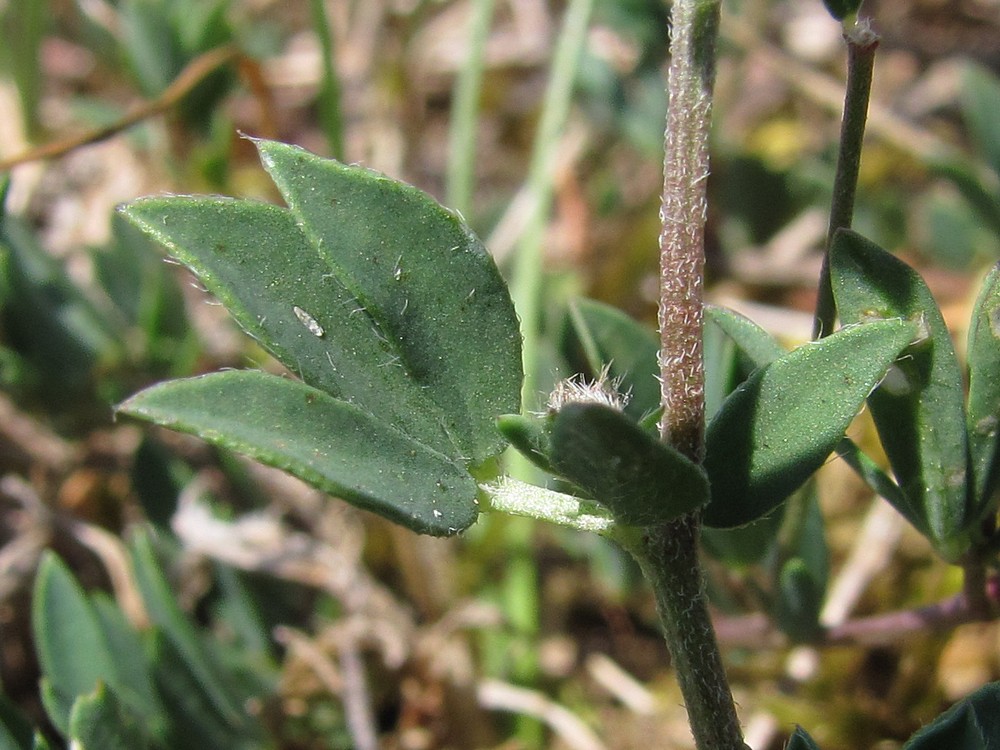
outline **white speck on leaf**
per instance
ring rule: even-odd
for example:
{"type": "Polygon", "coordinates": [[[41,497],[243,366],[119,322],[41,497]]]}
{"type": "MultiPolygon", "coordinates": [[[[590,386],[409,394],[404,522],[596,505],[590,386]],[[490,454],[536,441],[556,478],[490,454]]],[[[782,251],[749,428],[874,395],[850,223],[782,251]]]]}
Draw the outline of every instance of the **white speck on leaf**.
{"type": "Polygon", "coordinates": [[[297,319],[314,335],[321,338],[325,335],[325,331],[311,315],[298,306],[293,306],[293,311],[297,319]]]}

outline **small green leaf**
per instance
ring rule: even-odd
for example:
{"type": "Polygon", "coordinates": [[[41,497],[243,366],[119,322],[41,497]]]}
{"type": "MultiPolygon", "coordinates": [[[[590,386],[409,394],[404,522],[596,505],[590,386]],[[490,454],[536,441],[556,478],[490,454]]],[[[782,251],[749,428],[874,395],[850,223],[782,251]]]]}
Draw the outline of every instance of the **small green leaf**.
{"type": "Polygon", "coordinates": [[[947,327],[934,300],[922,279],[912,268],[854,232],[839,230],[830,250],[831,278],[841,320],[847,324],[882,318],[905,318],[919,325],[921,338],[894,367],[877,390],[868,399],[869,407],[899,486],[919,517],[918,527],[947,559],[956,560],[969,544],[962,534],[970,524],[968,460],[968,446],[962,377],[947,327]]]}
{"type": "Polygon", "coordinates": [[[220,715],[217,704],[207,692],[205,684],[195,672],[191,663],[178,649],[175,642],[161,633],[156,633],[153,640],[152,661],[155,681],[163,702],[171,719],[163,746],[170,748],[225,748],[235,750],[260,747],[262,743],[255,743],[233,724],[231,718],[220,715]]]}
{"type": "Polygon", "coordinates": [[[929,724],[916,732],[904,746],[904,750],[1000,750],[1000,683],[994,682],[984,686],[940,715],[929,724]]]}
{"type": "Polygon", "coordinates": [[[30,720],[7,696],[0,693],[0,750],[31,750],[34,729],[30,720]]]}
{"type": "Polygon", "coordinates": [[[707,305],[705,309],[706,318],[723,330],[736,344],[739,348],[751,361],[755,367],[764,367],[787,353],[783,346],[762,328],[748,318],[730,309],[711,305],[707,305]]]}
{"type": "Polygon", "coordinates": [[[780,628],[795,642],[810,642],[820,634],[821,630],[818,617],[823,601],[824,590],[821,582],[816,580],[803,559],[794,556],[782,565],[778,581],[777,600],[775,604],[774,617],[780,628]]]}
{"type": "Polygon", "coordinates": [[[81,750],[141,750],[150,747],[150,738],[143,730],[141,720],[126,707],[104,683],[99,683],[94,691],[77,699],[70,715],[70,724],[69,739],[72,746],[81,750]]]}
{"type": "Polygon", "coordinates": [[[971,468],[974,481],[974,501],[973,518],[979,518],[995,509],[1000,481],[1000,262],[993,267],[984,281],[973,310],[968,337],[967,357],[969,366],[968,429],[971,468]]]}
{"type": "Polygon", "coordinates": [[[672,519],[696,509],[705,503],[708,495],[707,479],[701,469],[674,449],[661,442],[616,410],[596,404],[569,403],[555,415],[551,435],[551,463],[558,473],[582,489],[594,500],[609,508],[618,523],[642,526],[672,519]]]}
{"type": "Polygon", "coordinates": [[[48,685],[51,701],[46,707],[56,712],[49,716],[59,729],[64,732],[69,728],[69,708],[76,697],[93,691],[99,682],[113,683],[115,679],[114,658],[97,616],[89,600],[71,573],[54,553],[48,552],[42,558],[36,579],[32,605],[32,627],[39,660],[48,685]]]}
{"type": "Polygon", "coordinates": [[[961,101],[964,119],[979,155],[1000,177],[1000,126],[995,115],[997,102],[1000,101],[1000,79],[986,68],[970,63],[963,75],[961,89],[961,101]]]}
{"type": "Polygon", "coordinates": [[[334,398],[303,383],[255,371],[230,371],[164,383],[139,393],[120,406],[121,411],[179,431],[196,434],[214,444],[244,453],[263,463],[280,468],[355,505],[373,511],[423,534],[447,535],[469,527],[477,518],[477,484],[462,464],[416,440],[352,404],[334,398]]]}
{"type": "Polygon", "coordinates": [[[849,16],[856,14],[861,4],[861,0],[823,0],[825,6],[830,14],[838,21],[842,21],[849,16]]]}
{"type": "Polygon", "coordinates": [[[619,383],[619,391],[631,394],[625,412],[637,420],[660,408],[660,385],[657,379],[658,371],[657,357],[659,342],[654,331],[614,307],[582,297],[571,304],[569,311],[573,331],[587,359],[591,376],[596,377],[606,365],[610,379],[619,383]]]}
{"type": "Polygon", "coordinates": [[[703,514],[707,526],[727,528],[747,524],[771,512],[823,464],[856,414],[860,406],[898,354],[915,337],[916,325],[902,320],[888,320],[844,329],[821,341],[802,346],[757,371],[728,398],[707,429],[705,468],[711,481],[712,497],[703,514]]]}
{"type": "Polygon", "coordinates": [[[820,750],[819,747],[811,737],[801,726],[797,726],[788,743],[785,750],[820,750]]]}
{"type": "Polygon", "coordinates": [[[520,415],[501,415],[497,421],[497,427],[509,443],[539,468],[546,472],[554,473],[550,463],[551,443],[548,433],[540,421],[520,415]]]}
{"type": "MultiPolygon", "coordinates": [[[[214,654],[200,636],[193,623],[180,608],[157,559],[150,535],[144,531],[136,534],[132,541],[132,560],[136,581],[151,621],[158,626],[184,661],[218,714],[231,727],[240,727],[245,719],[240,697],[234,694],[223,677],[224,673],[214,654]]],[[[155,678],[155,664],[152,668],[155,678]]]]}

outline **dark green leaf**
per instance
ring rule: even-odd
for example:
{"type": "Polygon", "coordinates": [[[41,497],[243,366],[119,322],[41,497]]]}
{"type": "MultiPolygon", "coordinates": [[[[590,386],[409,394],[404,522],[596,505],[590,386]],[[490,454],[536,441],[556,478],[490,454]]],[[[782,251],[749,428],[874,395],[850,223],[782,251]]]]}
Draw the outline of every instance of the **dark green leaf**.
{"type": "Polygon", "coordinates": [[[768,333],[754,322],[737,312],[721,307],[707,305],[705,309],[706,318],[720,328],[734,341],[739,348],[751,361],[756,368],[767,365],[786,354],[786,350],[768,333]]]}
{"type": "Polygon", "coordinates": [[[143,730],[141,720],[126,707],[103,683],[99,683],[94,691],[77,699],[70,714],[70,726],[69,739],[73,746],[86,750],[141,750],[150,747],[150,738],[143,730]]]}
{"type": "Polygon", "coordinates": [[[774,617],[779,627],[795,642],[808,642],[816,638],[822,630],[817,619],[823,602],[824,589],[821,582],[817,581],[801,558],[793,557],[782,565],[778,581],[777,599],[775,604],[774,617]]]}
{"type": "Polygon", "coordinates": [[[501,415],[497,421],[497,427],[509,443],[539,468],[546,472],[553,473],[549,457],[551,450],[550,437],[540,421],[520,415],[501,415]]]}
{"type": "Polygon", "coordinates": [[[416,440],[352,404],[335,399],[303,383],[255,371],[230,371],[160,384],[135,395],[120,407],[123,412],[184,432],[196,433],[209,442],[244,453],[266,464],[278,467],[354,504],[376,512],[421,533],[445,535],[464,529],[476,520],[478,486],[462,464],[416,440]]]}
{"type": "Polygon", "coordinates": [[[764,559],[773,549],[775,540],[783,521],[783,506],[779,506],[775,511],[751,523],[735,528],[715,528],[703,527],[702,532],[702,545],[708,554],[735,569],[751,565],[764,559]]]}
{"type": "Polygon", "coordinates": [[[786,750],[820,750],[819,747],[805,730],[798,725],[785,749],[786,750]]]}
{"type": "Polygon", "coordinates": [[[856,14],[861,4],[861,0],[823,0],[824,4],[831,15],[838,21],[842,21],[847,17],[851,15],[856,14]]]}
{"type": "Polygon", "coordinates": [[[980,156],[1000,177],[1000,125],[996,117],[997,102],[1000,101],[1000,79],[986,68],[971,63],[966,70],[962,80],[961,99],[964,119],[980,156]]]}
{"type": "MultiPolygon", "coordinates": [[[[297,148],[274,142],[258,142],[262,160],[317,253],[340,284],[360,302],[373,333],[381,332],[391,343],[390,349],[401,361],[399,365],[444,415],[444,426],[466,456],[475,463],[494,456],[503,446],[494,426],[496,415],[518,412],[521,382],[520,330],[507,288],[485,247],[457,216],[443,208],[422,192],[372,172],[324,160],[297,148]]],[[[384,355],[368,361],[367,366],[386,365],[384,355]]],[[[341,319],[350,315],[354,308],[339,310],[341,319]]],[[[326,315],[329,302],[315,308],[326,315]]]]}
{"type": "Polygon", "coordinates": [[[696,509],[705,503],[708,495],[708,485],[703,471],[680,453],[658,440],[621,413],[611,408],[596,404],[570,403],[558,411],[554,418],[551,435],[551,463],[558,473],[582,489],[594,500],[609,508],[616,520],[623,524],[641,526],[672,519],[696,509]]]}
{"type": "Polygon", "coordinates": [[[972,208],[983,224],[986,231],[992,231],[995,235],[1000,232],[1000,202],[995,191],[985,181],[977,163],[971,163],[962,158],[932,160],[929,165],[932,172],[940,175],[949,180],[972,208]]]}
{"type": "Polygon", "coordinates": [[[997,500],[994,496],[1000,483],[1000,262],[993,267],[984,281],[973,310],[969,332],[967,355],[969,367],[968,428],[971,467],[974,483],[974,518],[994,510],[997,500]]]}
{"type": "Polygon", "coordinates": [[[90,602],[70,572],[54,553],[48,552],[42,558],[36,579],[32,605],[32,626],[38,656],[53,701],[46,706],[57,712],[50,716],[56,726],[65,732],[69,725],[69,708],[76,697],[93,691],[99,681],[114,683],[116,679],[114,658],[98,618],[90,602]]]}
{"type": "Polygon", "coordinates": [[[848,324],[883,318],[904,318],[920,325],[921,338],[894,367],[867,401],[899,486],[921,521],[918,527],[947,559],[956,560],[968,545],[962,534],[970,523],[968,462],[968,444],[962,378],[950,336],[936,303],[920,276],[912,268],[854,232],[839,231],[830,250],[831,278],[841,321],[848,324]]]}
{"type": "Polygon", "coordinates": [[[194,625],[180,608],[159,564],[149,534],[143,532],[137,533],[132,542],[132,559],[137,583],[151,621],[160,628],[185,663],[192,676],[219,716],[231,727],[239,727],[245,719],[239,697],[233,694],[222,675],[223,673],[214,655],[200,636],[194,625]]]}
{"type": "Polygon", "coordinates": [[[885,499],[912,524],[919,529],[922,524],[918,510],[912,506],[907,498],[896,484],[883,470],[877,463],[866,454],[849,438],[845,437],[837,446],[836,452],[855,472],[877,495],[885,499]]]}
{"type": "Polygon", "coordinates": [[[913,735],[904,746],[904,750],[1000,750],[1000,683],[995,682],[984,686],[962,701],[949,709],[913,735]]]}
{"type": "Polygon", "coordinates": [[[619,390],[631,396],[625,412],[637,420],[659,409],[660,401],[657,356],[659,341],[654,331],[615,308],[593,300],[580,298],[572,303],[569,311],[574,333],[587,358],[591,376],[596,378],[607,365],[610,379],[619,383],[619,390]]]}
{"type": "Polygon", "coordinates": [[[154,731],[162,725],[162,708],[159,703],[153,686],[151,672],[146,656],[145,645],[141,637],[131,626],[115,602],[103,592],[97,592],[89,598],[116,665],[116,678],[113,688],[117,697],[126,702],[132,712],[142,717],[143,722],[154,731]]]}
{"type": "Polygon", "coordinates": [[[30,750],[34,731],[30,720],[21,710],[4,695],[0,693],[0,750],[30,750]]]}
{"type": "Polygon", "coordinates": [[[207,692],[205,684],[195,672],[191,663],[178,649],[175,642],[158,632],[154,638],[152,662],[158,691],[172,721],[168,728],[167,741],[163,744],[169,748],[225,748],[235,750],[246,750],[262,745],[233,725],[232,718],[220,715],[217,704],[207,692]]]}
{"type": "Polygon", "coordinates": [[[712,497],[703,514],[706,525],[726,528],[747,524],[771,512],[821,466],[840,439],[866,397],[902,349],[914,338],[916,325],[899,319],[845,329],[819,342],[804,345],[757,371],[728,398],[707,429],[705,467],[712,486],[712,497]]]}
{"type": "Polygon", "coordinates": [[[141,200],[123,209],[127,217],[164,244],[221,299],[240,324],[312,388],[301,389],[246,374],[164,387],[129,401],[125,411],[191,432],[282,467],[344,498],[422,532],[446,535],[465,528],[476,518],[476,486],[464,470],[496,456],[505,442],[495,426],[496,416],[519,410],[521,373],[520,336],[510,296],[491,258],[464,223],[425,194],[371,172],[325,160],[289,145],[258,141],[263,162],[291,207],[287,209],[244,201],[182,198],[141,200]],[[275,395],[288,424],[277,424],[270,396],[275,395]],[[328,419],[348,429],[331,437],[328,419]],[[180,403],[190,398],[200,405],[192,409],[180,403]],[[221,396],[224,409],[212,401],[221,396]]]}
{"type": "Polygon", "coordinates": [[[289,146],[260,141],[261,157],[290,204],[290,210],[242,201],[180,198],[141,200],[124,209],[127,216],[167,246],[173,255],[192,268],[245,328],[306,382],[383,418],[432,448],[477,464],[497,453],[503,444],[493,425],[496,415],[518,411],[520,382],[520,336],[507,289],[490,257],[464,224],[421,192],[365,170],[343,166],[289,146]]]}

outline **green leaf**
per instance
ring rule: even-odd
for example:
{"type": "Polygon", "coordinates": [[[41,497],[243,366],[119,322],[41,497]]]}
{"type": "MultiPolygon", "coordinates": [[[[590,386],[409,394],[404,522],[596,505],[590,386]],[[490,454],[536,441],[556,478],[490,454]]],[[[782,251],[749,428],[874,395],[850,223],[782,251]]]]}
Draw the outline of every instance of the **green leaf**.
{"type": "Polygon", "coordinates": [[[1000,176],[1000,125],[997,121],[996,114],[997,103],[1000,99],[1000,80],[987,69],[978,65],[970,64],[964,72],[961,89],[961,101],[965,123],[975,144],[979,156],[1000,176]]]}
{"type": "Polygon", "coordinates": [[[969,368],[968,427],[970,462],[974,483],[974,501],[973,518],[979,518],[995,509],[1000,481],[1000,262],[993,267],[984,281],[973,310],[968,337],[967,356],[969,368]]]}
{"type": "Polygon", "coordinates": [[[144,390],[121,405],[121,411],[176,430],[196,434],[212,443],[244,453],[261,462],[287,471],[324,490],[424,534],[446,535],[466,528],[476,520],[478,485],[460,462],[427,446],[353,404],[333,398],[319,390],[299,382],[256,371],[227,371],[194,378],[172,381],[144,390]]]}
{"type": "Polygon", "coordinates": [[[173,640],[158,632],[154,638],[152,661],[157,688],[172,720],[168,728],[164,746],[170,748],[190,747],[195,748],[225,748],[235,750],[260,747],[262,743],[256,742],[248,733],[233,725],[231,719],[220,715],[217,704],[206,690],[205,684],[195,672],[191,663],[179,650],[173,640]]]}
{"type": "Polygon", "coordinates": [[[30,750],[34,731],[30,720],[19,708],[4,695],[0,693],[0,750],[30,750]]]}
{"type": "Polygon", "coordinates": [[[115,683],[114,658],[97,616],[90,602],[71,573],[54,553],[46,552],[41,561],[35,583],[32,607],[32,626],[38,656],[52,701],[46,704],[53,722],[64,734],[69,726],[69,709],[76,697],[93,691],[99,682],[115,683]]]}
{"type": "Polygon", "coordinates": [[[942,555],[955,561],[969,544],[962,534],[971,522],[969,503],[968,446],[962,377],[947,327],[925,283],[912,268],[854,232],[839,231],[830,250],[831,278],[841,320],[847,324],[882,318],[905,318],[919,325],[921,338],[893,368],[878,389],[868,399],[869,407],[898,484],[919,518],[918,529],[928,536],[942,555]]]}
{"type": "MultiPolygon", "coordinates": [[[[258,144],[263,161],[304,232],[334,275],[360,302],[376,333],[381,330],[414,384],[444,413],[444,426],[466,456],[476,463],[494,456],[503,446],[493,423],[498,414],[518,412],[522,376],[519,327],[507,287],[483,244],[456,215],[446,210],[422,192],[369,171],[348,167],[285,144],[263,141],[258,144]]],[[[384,356],[367,364],[385,364],[384,356]]],[[[342,317],[349,316],[353,309],[339,311],[342,317]]]]}
{"type": "Polygon", "coordinates": [[[497,420],[497,427],[509,443],[539,468],[550,473],[555,473],[550,463],[551,443],[548,432],[540,421],[532,418],[519,415],[501,415],[497,420]]]}
{"type": "Polygon", "coordinates": [[[785,522],[781,531],[778,559],[774,616],[779,626],[793,641],[804,642],[814,641],[823,631],[819,620],[829,578],[829,556],[824,519],[819,504],[815,481],[809,482],[785,504],[785,522]]]}
{"type": "MultiPolygon", "coordinates": [[[[202,638],[192,622],[180,608],[160,566],[149,534],[142,532],[136,534],[132,541],[132,560],[137,583],[151,621],[158,626],[198,686],[201,693],[211,705],[216,716],[232,731],[242,731],[248,724],[248,718],[244,709],[245,703],[250,696],[241,695],[229,685],[229,677],[219,663],[215,653],[202,638]]],[[[159,684],[158,664],[152,664],[154,679],[159,684]]]]}
{"type": "Polygon", "coordinates": [[[127,703],[131,711],[141,716],[144,723],[154,731],[162,725],[162,709],[156,695],[142,637],[131,626],[115,602],[103,592],[96,592],[89,598],[115,662],[117,675],[113,688],[117,696],[127,703]]]}
{"type": "Polygon", "coordinates": [[[755,367],[763,367],[785,355],[786,351],[782,345],[762,328],[748,318],[730,309],[711,305],[706,305],[705,310],[706,318],[720,328],[734,341],[739,348],[751,361],[755,367]]]}
{"type": "Polygon", "coordinates": [[[940,715],[935,720],[915,733],[904,746],[904,750],[1000,750],[1000,683],[995,682],[984,686],[940,715]]]}
{"type": "Polygon", "coordinates": [[[778,579],[777,599],[774,612],[775,619],[780,628],[795,642],[810,642],[820,634],[821,630],[818,620],[819,611],[822,606],[824,589],[811,573],[803,559],[794,556],[783,564],[778,579]]]}
{"type": "Polygon", "coordinates": [[[802,727],[797,726],[788,743],[785,750],[821,750],[818,746],[807,732],[802,727]]]}
{"type": "Polygon", "coordinates": [[[625,413],[638,420],[660,408],[660,386],[657,377],[659,371],[657,360],[659,341],[654,331],[614,307],[590,299],[580,298],[571,303],[569,310],[573,331],[587,359],[591,375],[596,378],[606,365],[610,379],[619,383],[621,392],[631,394],[625,413]]]}
{"type": "MultiPolygon", "coordinates": [[[[309,385],[342,402],[319,399],[315,410],[347,421],[355,432],[341,440],[353,451],[316,469],[316,451],[327,455],[326,434],[305,459],[276,453],[273,445],[256,445],[262,426],[284,435],[300,425],[262,425],[263,416],[249,415],[243,428],[228,413],[217,416],[242,433],[230,440],[209,423],[217,417],[186,411],[183,419],[171,419],[169,412],[185,398],[178,389],[157,395],[157,420],[199,433],[203,426],[218,443],[241,444],[294,471],[297,466],[323,485],[417,530],[443,534],[463,529],[476,518],[475,497],[470,481],[426,476],[422,479],[450,481],[440,493],[428,486],[396,495],[372,495],[373,489],[399,489],[392,479],[397,462],[410,477],[415,465],[453,473],[447,462],[474,467],[499,453],[505,442],[493,424],[498,415],[519,411],[521,372],[520,337],[511,299],[491,257],[459,218],[419,191],[363,169],[348,167],[284,144],[259,141],[262,160],[291,208],[224,199],[167,198],[142,200],[123,208],[126,216],[165,245],[174,256],[193,269],[244,328],[309,385]],[[376,458],[363,464],[390,477],[351,484],[331,463],[343,467],[357,458],[362,440],[376,440],[376,458]],[[417,451],[415,460],[387,454],[381,449],[403,445],[417,451]],[[443,492],[456,507],[419,506],[419,498],[439,498],[443,492]]],[[[178,387],[196,398],[218,384],[232,400],[240,397],[214,380],[178,387]]],[[[278,386],[247,378],[248,399],[276,391],[278,386]]],[[[299,417],[307,413],[286,388],[280,401],[299,417]]],[[[314,420],[304,431],[315,436],[322,427],[314,420]]],[[[299,453],[309,447],[300,439],[292,442],[299,453]]]]}
{"type": "Polygon", "coordinates": [[[913,339],[917,325],[901,320],[887,320],[845,329],[819,342],[803,345],[757,371],[730,396],[707,428],[705,468],[711,481],[712,497],[702,516],[707,526],[727,528],[747,524],[771,512],[820,467],[840,440],[861,404],[902,349],[913,339]]]}
{"type": "Polygon", "coordinates": [[[622,524],[641,526],[672,519],[703,506],[708,496],[708,483],[701,469],[673,448],[661,442],[616,410],[598,404],[570,403],[558,411],[554,418],[551,434],[551,463],[558,473],[582,489],[594,500],[609,508],[617,521],[622,524]]]}
{"type": "Polygon", "coordinates": [[[69,739],[73,747],[83,750],[143,750],[150,747],[150,738],[143,730],[140,718],[130,711],[104,683],[99,683],[92,693],[79,697],[74,704],[70,717],[69,739]]]}
{"type": "Polygon", "coordinates": [[[856,14],[861,4],[862,0],[823,0],[825,6],[835,20],[842,21],[849,16],[856,14]]]}

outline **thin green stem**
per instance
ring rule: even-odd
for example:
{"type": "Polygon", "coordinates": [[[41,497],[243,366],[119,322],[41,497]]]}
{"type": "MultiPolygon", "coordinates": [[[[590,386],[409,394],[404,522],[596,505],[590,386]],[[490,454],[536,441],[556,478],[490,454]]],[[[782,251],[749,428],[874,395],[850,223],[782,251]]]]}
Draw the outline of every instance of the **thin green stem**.
{"type": "Polygon", "coordinates": [[[568,116],[575,77],[586,39],[586,34],[594,0],[570,0],[565,13],[555,52],[538,131],[535,138],[527,182],[527,188],[533,199],[532,209],[516,253],[511,286],[511,293],[522,324],[524,363],[523,405],[530,410],[538,399],[538,376],[539,336],[541,328],[543,265],[543,239],[551,207],[554,183],[553,165],[560,136],[568,116]]]}
{"type": "Polygon", "coordinates": [[[325,0],[310,0],[310,8],[314,27],[320,44],[322,55],[322,76],[318,100],[319,118],[327,139],[331,156],[342,161],[345,157],[340,86],[335,67],[335,45],[325,7],[325,0]]]}
{"type": "Polygon", "coordinates": [[[469,28],[469,53],[458,75],[451,114],[449,141],[449,157],[446,178],[446,204],[461,212],[467,217],[471,217],[475,158],[475,138],[487,39],[494,11],[495,0],[475,0],[472,4],[473,11],[469,28]]]}
{"type": "Polygon", "coordinates": [[[699,522],[695,516],[687,516],[649,531],[639,547],[630,549],[653,588],[658,613],[687,710],[690,725],[698,750],[746,750],[735,708],[707,605],[704,579],[698,559],[699,522]]]}
{"type": "Polygon", "coordinates": [[[875,54],[880,39],[864,21],[855,24],[844,36],[847,43],[848,57],[847,83],[827,240],[827,247],[821,271],[814,325],[813,338],[817,339],[834,332],[836,313],[829,268],[829,248],[837,230],[850,227],[852,223],[863,141],[867,119],[875,54]]]}
{"type": "MultiPolygon", "coordinates": [[[[661,209],[659,322],[661,341],[659,357],[663,414],[660,423],[661,438],[698,463],[703,459],[705,422],[703,345],[702,340],[703,312],[704,228],[706,216],[706,186],[709,170],[709,138],[720,0],[674,0],[672,12],[673,31],[668,86],[669,103],[665,136],[664,190],[661,209]]],[[[707,607],[703,576],[698,557],[700,519],[697,513],[648,529],[640,544],[629,546],[654,589],[658,611],[688,711],[689,720],[698,750],[744,750],[741,730],[707,607]]]]}

